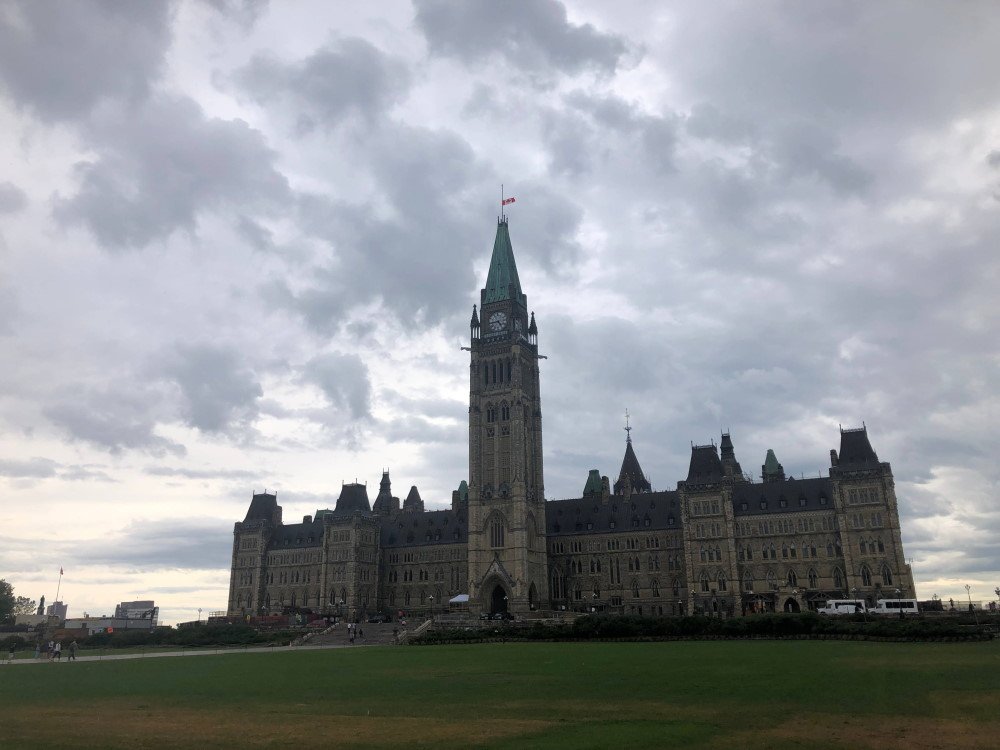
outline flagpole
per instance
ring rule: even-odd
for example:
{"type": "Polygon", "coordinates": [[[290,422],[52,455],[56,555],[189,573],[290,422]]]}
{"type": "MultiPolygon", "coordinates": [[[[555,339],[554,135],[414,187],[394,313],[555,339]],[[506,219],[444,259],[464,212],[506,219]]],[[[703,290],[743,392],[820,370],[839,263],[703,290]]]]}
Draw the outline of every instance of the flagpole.
{"type": "Polygon", "coordinates": [[[63,575],[63,568],[61,567],[58,581],[57,586],[57,590],[55,602],[59,602],[59,593],[61,586],[61,579],[63,575]]]}

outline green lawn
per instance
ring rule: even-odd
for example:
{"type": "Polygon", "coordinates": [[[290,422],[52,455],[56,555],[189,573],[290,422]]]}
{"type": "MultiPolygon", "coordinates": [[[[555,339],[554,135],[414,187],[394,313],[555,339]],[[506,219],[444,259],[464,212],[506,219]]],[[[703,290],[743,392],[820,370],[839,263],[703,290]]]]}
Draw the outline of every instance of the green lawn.
{"type": "Polygon", "coordinates": [[[996,748],[1000,743],[1000,642],[957,644],[913,644],[819,641],[684,641],[653,643],[521,643],[486,645],[346,649],[27,666],[0,667],[0,747],[240,747],[575,748],[637,747],[748,748],[791,747],[828,748],[996,748]]]}

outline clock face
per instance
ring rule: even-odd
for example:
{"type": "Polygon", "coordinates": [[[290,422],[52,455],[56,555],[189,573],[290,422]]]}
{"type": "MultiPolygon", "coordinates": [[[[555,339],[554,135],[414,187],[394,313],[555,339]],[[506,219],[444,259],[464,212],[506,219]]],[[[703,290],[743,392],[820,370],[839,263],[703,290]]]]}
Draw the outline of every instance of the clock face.
{"type": "Polygon", "coordinates": [[[506,325],[506,315],[502,312],[495,312],[490,316],[489,323],[491,331],[497,332],[498,331],[502,331],[506,325]]]}

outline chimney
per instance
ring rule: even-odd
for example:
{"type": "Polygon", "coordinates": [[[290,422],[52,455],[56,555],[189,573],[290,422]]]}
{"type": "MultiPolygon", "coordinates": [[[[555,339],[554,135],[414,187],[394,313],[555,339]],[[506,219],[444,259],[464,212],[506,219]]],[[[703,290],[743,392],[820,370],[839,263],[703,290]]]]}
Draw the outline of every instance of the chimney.
{"type": "Polygon", "coordinates": [[[830,452],[831,466],[834,467],[838,466],[838,455],[836,449],[831,449],[830,452]]]}
{"type": "Polygon", "coordinates": [[[312,517],[309,515],[305,515],[303,518],[303,524],[310,524],[312,521],[312,517]]]}

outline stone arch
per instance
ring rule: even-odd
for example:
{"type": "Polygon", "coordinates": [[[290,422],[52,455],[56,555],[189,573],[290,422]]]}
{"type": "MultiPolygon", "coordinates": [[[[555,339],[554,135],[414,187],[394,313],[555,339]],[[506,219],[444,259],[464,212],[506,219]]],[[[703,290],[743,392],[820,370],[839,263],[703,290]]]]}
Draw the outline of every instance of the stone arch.
{"type": "Polygon", "coordinates": [[[796,613],[800,612],[800,606],[796,599],[790,597],[785,600],[783,607],[783,610],[787,613],[796,613]]]}
{"type": "Polygon", "coordinates": [[[538,590],[534,582],[532,581],[529,587],[528,595],[529,609],[532,611],[538,610],[539,606],[538,590]]]}

